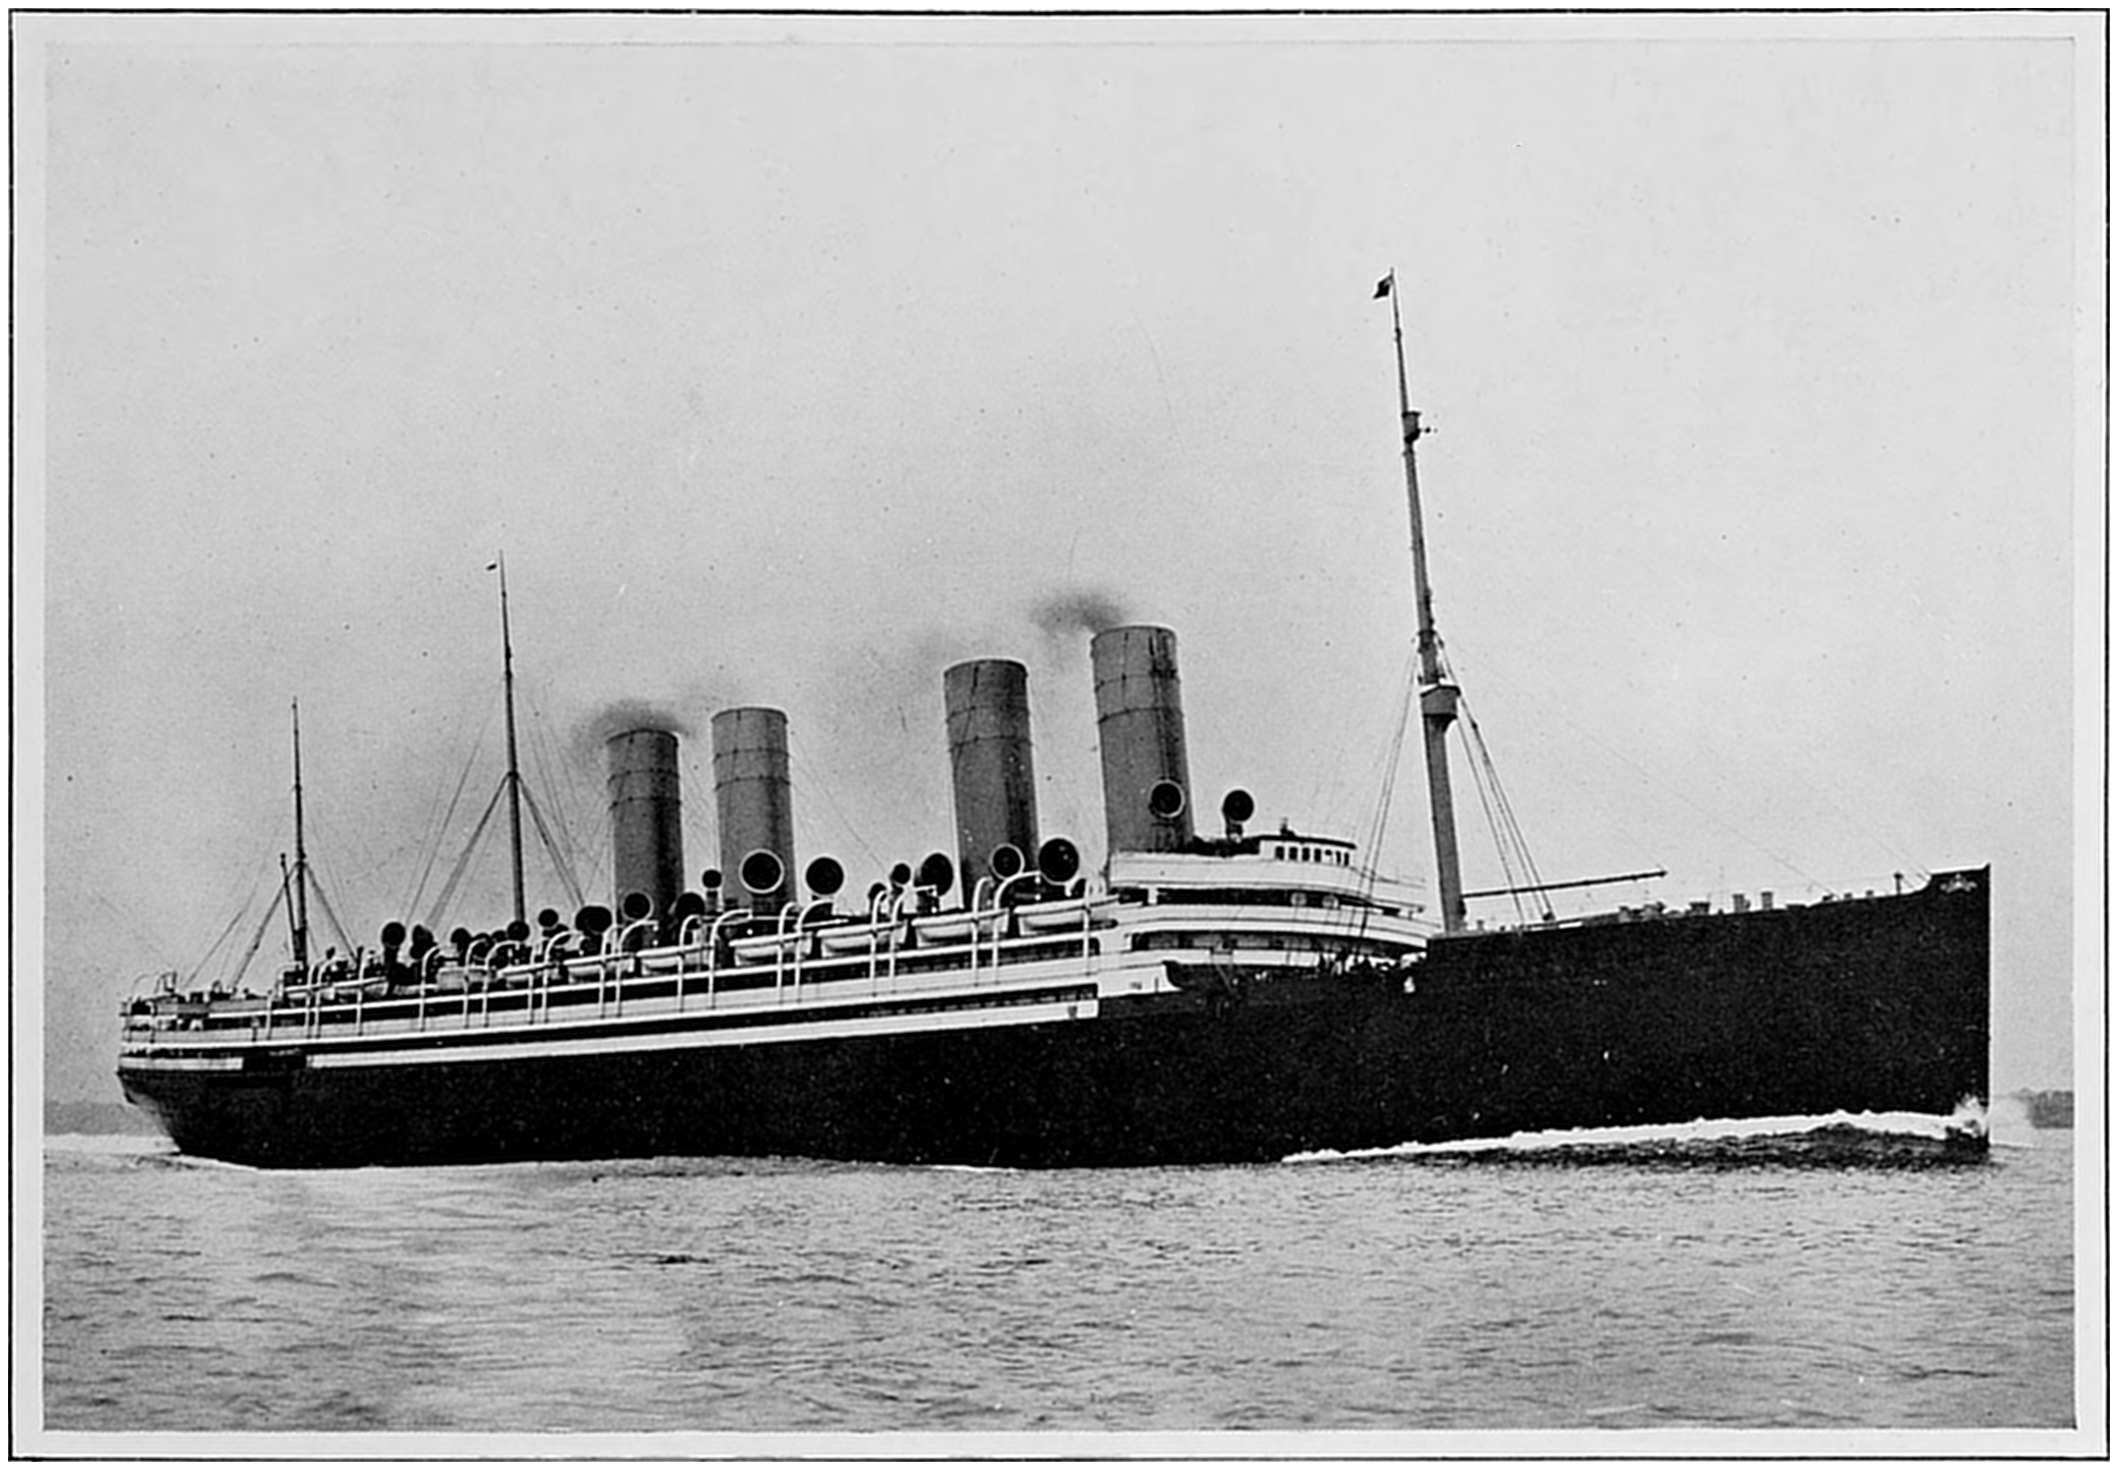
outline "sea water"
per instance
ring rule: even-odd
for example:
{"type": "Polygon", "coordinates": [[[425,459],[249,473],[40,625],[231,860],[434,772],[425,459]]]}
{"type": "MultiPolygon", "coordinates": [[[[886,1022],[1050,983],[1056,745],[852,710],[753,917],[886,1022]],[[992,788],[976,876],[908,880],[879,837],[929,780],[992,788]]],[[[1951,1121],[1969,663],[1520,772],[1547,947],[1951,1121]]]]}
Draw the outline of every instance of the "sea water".
{"type": "Polygon", "coordinates": [[[1575,1149],[1536,1139],[1476,1152],[1408,1150],[1262,1166],[1018,1172],[719,1159],[268,1173],[188,1159],[152,1138],[47,1139],[43,1203],[43,1415],[47,1431],[767,1432],[1306,1431],[2063,1428],[2075,1424],[2071,1133],[2024,1134],[1978,1163],[1946,1162],[1928,1148],[1847,1155],[1841,1126],[1800,1142],[1601,1139],[1575,1149]]]}

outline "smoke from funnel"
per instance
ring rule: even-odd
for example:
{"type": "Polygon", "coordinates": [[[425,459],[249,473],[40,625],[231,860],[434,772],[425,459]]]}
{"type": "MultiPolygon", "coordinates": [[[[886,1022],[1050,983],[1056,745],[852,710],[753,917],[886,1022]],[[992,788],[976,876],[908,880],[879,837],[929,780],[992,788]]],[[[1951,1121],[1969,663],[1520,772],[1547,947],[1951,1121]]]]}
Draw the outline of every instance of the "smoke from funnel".
{"type": "Polygon", "coordinates": [[[688,738],[693,732],[687,720],[665,705],[636,698],[623,698],[603,704],[580,719],[574,727],[569,743],[576,757],[590,757],[603,750],[614,737],[638,730],[651,730],[688,738]]]}
{"type": "Polygon", "coordinates": [[[1115,597],[1099,591],[1083,589],[1072,589],[1046,595],[1033,605],[1029,613],[1032,621],[1047,637],[1058,638],[1077,633],[1097,634],[1127,622],[1130,615],[1115,597]]]}

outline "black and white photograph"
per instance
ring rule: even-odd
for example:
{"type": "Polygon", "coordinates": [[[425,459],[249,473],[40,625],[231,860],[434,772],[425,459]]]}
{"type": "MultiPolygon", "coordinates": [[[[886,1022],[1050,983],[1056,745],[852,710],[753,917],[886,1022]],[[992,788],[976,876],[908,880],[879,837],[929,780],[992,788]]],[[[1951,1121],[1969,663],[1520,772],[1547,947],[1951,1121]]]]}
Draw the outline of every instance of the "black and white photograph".
{"type": "Polygon", "coordinates": [[[2105,10],[201,11],[11,11],[11,1455],[41,1458],[2107,1458],[2108,14],[2105,10]]]}

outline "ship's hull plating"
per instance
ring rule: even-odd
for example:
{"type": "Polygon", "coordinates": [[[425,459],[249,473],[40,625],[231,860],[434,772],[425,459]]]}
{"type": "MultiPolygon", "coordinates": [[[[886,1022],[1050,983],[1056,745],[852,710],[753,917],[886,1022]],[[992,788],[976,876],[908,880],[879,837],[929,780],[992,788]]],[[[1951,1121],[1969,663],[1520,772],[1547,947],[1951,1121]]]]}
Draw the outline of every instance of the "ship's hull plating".
{"type": "Polygon", "coordinates": [[[1988,1097],[1988,903],[1986,875],[1973,872],[1906,896],[1779,910],[1437,939],[1422,962],[1403,970],[1322,978],[1212,965],[1174,971],[1180,992],[1095,999],[1094,980],[1083,980],[1078,1015],[1039,1021],[767,1041],[375,1065],[311,1066],[298,1046],[239,1070],[120,1069],[127,1097],[157,1115],[183,1152],[267,1166],[331,1166],[670,1155],[778,1155],[911,1163],[1061,1166],[1273,1161],[1298,1152],[1505,1135],[1509,1132],[1855,1111],[1947,1112],[1988,1097]]]}

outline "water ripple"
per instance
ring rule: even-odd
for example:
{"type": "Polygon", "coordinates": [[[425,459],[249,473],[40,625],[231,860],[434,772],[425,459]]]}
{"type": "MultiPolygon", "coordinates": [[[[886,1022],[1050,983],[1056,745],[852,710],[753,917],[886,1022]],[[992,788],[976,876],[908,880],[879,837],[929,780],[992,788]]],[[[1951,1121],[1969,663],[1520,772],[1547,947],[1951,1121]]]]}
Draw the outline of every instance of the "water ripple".
{"type": "Polygon", "coordinates": [[[52,1428],[213,1430],[1020,1430],[1849,1428],[2066,1425],[2072,1421],[2072,1189],[2065,1149],[2030,1149],[1978,1167],[1674,1158],[1370,1160],[1349,1166],[1037,1173],[716,1160],[299,1174],[192,1168],[164,1155],[52,1150],[46,1160],[45,1410],[52,1428]]]}

